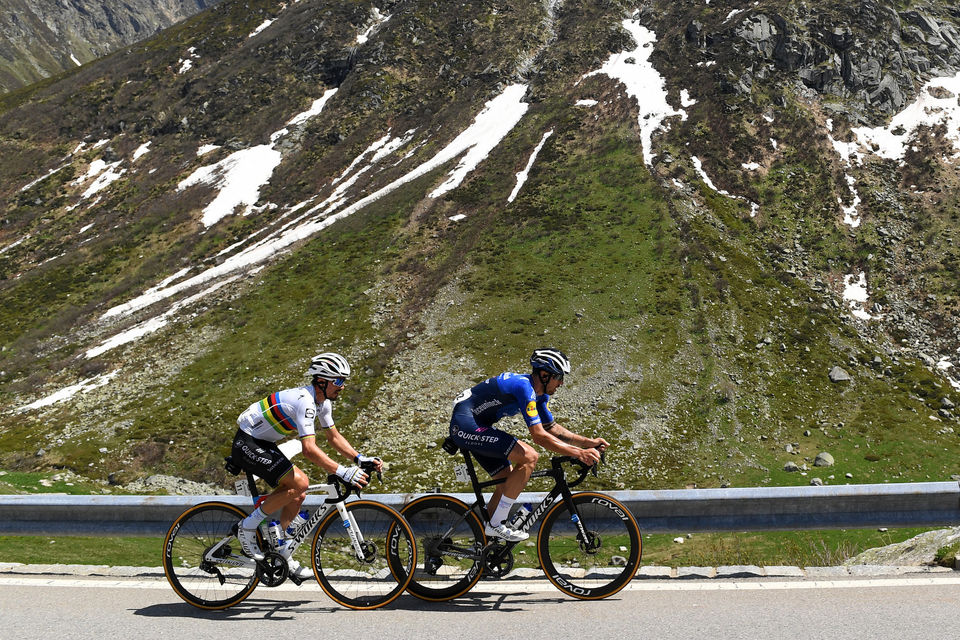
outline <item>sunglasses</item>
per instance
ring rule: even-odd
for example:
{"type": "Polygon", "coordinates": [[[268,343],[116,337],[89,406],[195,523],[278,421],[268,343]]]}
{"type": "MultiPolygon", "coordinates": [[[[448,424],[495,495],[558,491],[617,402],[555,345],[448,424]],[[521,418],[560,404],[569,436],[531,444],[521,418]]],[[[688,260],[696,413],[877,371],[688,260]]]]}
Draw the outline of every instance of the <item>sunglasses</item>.
{"type": "Polygon", "coordinates": [[[341,388],[345,385],[346,379],[347,378],[342,377],[337,378],[330,381],[336,386],[341,388]]]}

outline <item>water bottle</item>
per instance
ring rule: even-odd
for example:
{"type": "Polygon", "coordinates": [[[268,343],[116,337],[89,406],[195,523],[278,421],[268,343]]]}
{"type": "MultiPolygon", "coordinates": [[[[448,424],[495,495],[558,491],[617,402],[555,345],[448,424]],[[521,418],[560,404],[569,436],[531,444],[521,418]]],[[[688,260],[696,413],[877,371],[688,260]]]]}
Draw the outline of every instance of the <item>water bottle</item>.
{"type": "Polygon", "coordinates": [[[309,515],[308,511],[302,509],[293,519],[286,530],[287,537],[293,537],[302,525],[307,522],[309,515]]]}
{"type": "Polygon", "coordinates": [[[268,527],[269,538],[275,550],[280,551],[285,543],[286,541],[283,536],[283,531],[278,520],[272,520],[268,527]]]}
{"type": "Polygon", "coordinates": [[[511,525],[512,528],[516,528],[524,523],[531,512],[530,505],[525,503],[518,506],[518,508],[512,520],[511,525]]]}

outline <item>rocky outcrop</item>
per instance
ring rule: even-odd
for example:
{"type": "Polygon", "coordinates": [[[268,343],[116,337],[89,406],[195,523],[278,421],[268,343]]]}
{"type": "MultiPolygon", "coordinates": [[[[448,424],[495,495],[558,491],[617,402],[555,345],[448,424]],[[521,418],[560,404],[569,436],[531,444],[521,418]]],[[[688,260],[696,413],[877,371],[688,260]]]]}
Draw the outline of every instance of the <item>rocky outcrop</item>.
{"type": "Polygon", "coordinates": [[[0,5],[0,92],[8,92],[100,57],[118,48],[144,39],[169,26],[221,1],[219,0],[102,0],[98,2],[85,2],[81,0],[3,0],[0,5]]]}
{"type": "Polygon", "coordinates": [[[806,86],[821,94],[838,97],[855,104],[865,120],[897,112],[906,105],[920,80],[960,69],[960,33],[954,15],[937,13],[935,8],[898,12],[892,3],[867,0],[848,13],[838,15],[804,4],[779,7],[769,1],[746,11],[732,12],[720,26],[712,30],[699,20],[690,21],[683,33],[687,43],[719,54],[726,50],[745,61],[744,71],[732,86],[741,93],[749,92],[755,81],[776,72],[792,73],[806,86]]]}
{"type": "Polygon", "coordinates": [[[934,564],[939,549],[954,544],[960,537],[960,528],[946,529],[926,532],[903,542],[867,550],[847,561],[845,565],[887,565],[898,566],[927,565],[934,564]]]}

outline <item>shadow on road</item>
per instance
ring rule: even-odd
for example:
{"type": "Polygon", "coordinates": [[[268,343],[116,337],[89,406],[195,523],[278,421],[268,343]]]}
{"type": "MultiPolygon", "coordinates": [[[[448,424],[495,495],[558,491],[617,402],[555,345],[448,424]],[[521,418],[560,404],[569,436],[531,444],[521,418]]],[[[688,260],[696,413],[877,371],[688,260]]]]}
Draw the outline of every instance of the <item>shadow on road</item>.
{"type": "MultiPolygon", "coordinates": [[[[327,613],[346,612],[350,610],[329,601],[322,594],[318,594],[319,602],[310,599],[278,600],[249,598],[236,606],[221,610],[207,610],[198,608],[183,602],[162,603],[132,610],[133,615],[160,618],[188,618],[210,620],[236,620],[267,619],[278,620],[293,619],[305,613],[327,613]]],[[[556,604],[574,601],[561,596],[555,597],[534,596],[522,593],[491,593],[478,589],[453,600],[444,602],[431,602],[422,600],[408,594],[402,595],[383,609],[388,610],[446,612],[464,613],[497,611],[502,612],[520,612],[529,610],[533,605],[556,604]]]]}
{"type": "Polygon", "coordinates": [[[236,606],[221,610],[207,610],[198,608],[184,602],[178,602],[159,604],[132,610],[134,615],[160,618],[171,617],[213,620],[248,620],[253,618],[278,620],[293,619],[298,615],[305,613],[333,613],[344,609],[334,604],[327,606],[316,606],[319,604],[311,600],[270,600],[249,598],[236,606]]]}
{"type": "Polygon", "coordinates": [[[387,606],[392,609],[415,611],[462,612],[480,612],[493,611],[510,612],[525,611],[531,604],[555,604],[569,599],[561,597],[554,598],[532,597],[522,593],[512,594],[483,592],[480,588],[453,600],[444,602],[435,602],[425,601],[406,594],[387,606]]]}

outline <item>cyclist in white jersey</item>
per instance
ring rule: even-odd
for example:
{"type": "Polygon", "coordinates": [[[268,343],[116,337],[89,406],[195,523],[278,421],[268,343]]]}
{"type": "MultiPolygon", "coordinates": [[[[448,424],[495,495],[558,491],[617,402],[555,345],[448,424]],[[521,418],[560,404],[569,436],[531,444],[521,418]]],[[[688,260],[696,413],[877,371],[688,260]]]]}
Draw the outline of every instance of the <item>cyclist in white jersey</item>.
{"type": "MultiPolygon", "coordinates": [[[[232,458],[239,466],[259,476],[275,488],[246,519],[241,520],[238,535],[245,554],[257,560],[265,557],[257,542],[256,529],[269,513],[281,510],[280,528],[285,531],[301,508],[309,482],[307,475],[289,460],[277,446],[278,441],[294,436],[300,438],[304,456],[325,470],[358,487],[366,486],[368,477],[358,466],[343,467],[329,457],[316,445],[315,422],[317,418],[328,443],[338,452],[358,465],[364,461],[375,461],[378,470],[383,467],[380,459],[359,454],[333,424],[331,401],[337,399],[350,374],[350,366],[343,357],[335,353],[321,353],[313,358],[307,373],[311,378],[310,384],[273,393],[253,404],[239,416],[237,432],[233,443],[232,458]]],[[[309,577],[310,571],[291,558],[287,558],[290,572],[301,578],[309,577]]]]}

